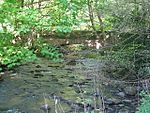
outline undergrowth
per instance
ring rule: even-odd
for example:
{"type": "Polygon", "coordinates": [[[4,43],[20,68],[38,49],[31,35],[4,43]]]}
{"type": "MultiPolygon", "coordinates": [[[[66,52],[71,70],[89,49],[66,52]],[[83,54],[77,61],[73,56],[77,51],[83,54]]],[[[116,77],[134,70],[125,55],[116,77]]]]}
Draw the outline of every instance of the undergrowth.
{"type": "Polygon", "coordinates": [[[33,44],[32,48],[37,55],[40,56],[45,57],[54,62],[58,62],[63,60],[61,59],[63,55],[60,51],[61,50],[57,47],[50,44],[45,43],[42,39],[43,38],[40,38],[36,40],[33,44]]]}
{"type": "MultiPolygon", "coordinates": [[[[131,41],[119,46],[118,45],[113,47],[104,49],[100,54],[99,59],[101,59],[113,62],[114,63],[119,66],[117,69],[118,73],[119,71],[119,67],[123,67],[122,69],[126,70],[129,72],[133,72],[128,75],[129,76],[133,76],[133,75],[139,80],[141,79],[150,77],[150,47],[148,41],[135,41],[135,42],[131,40],[131,41]]],[[[142,96],[141,103],[139,107],[137,112],[135,113],[150,113],[150,94],[149,94],[150,92],[144,93],[146,92],[142,92],[141,95],[142,96]]],[[[120,73],[122,76],[123,79],[124,77],[124,75],[120,73]]],[[[136,79],[134,78],[133,78],[134,80],[136,79]]],[[[130,80],[132,79],[127,79],[130,80]]]]}
{"type": "Polygon", "coordinates": [[[145,92],[142,92],[141,95],[142,96],[141,103],[139,107],[137,112],[135,113],[150,113],[150,94],[146,94],[145,92]]]}
{"type": "Polygon", "coordinates": [[[9,46],[5,47],[1,47],[0,50],[0,69],[1,67],[0,71],[1,70],[5,68],[11,69],[15,66],[21,65],[22,63],[34,61],[37,57],[36,56],[32,51],[27,48],[23,47],[16,47],[12,46],[9,46]]]}

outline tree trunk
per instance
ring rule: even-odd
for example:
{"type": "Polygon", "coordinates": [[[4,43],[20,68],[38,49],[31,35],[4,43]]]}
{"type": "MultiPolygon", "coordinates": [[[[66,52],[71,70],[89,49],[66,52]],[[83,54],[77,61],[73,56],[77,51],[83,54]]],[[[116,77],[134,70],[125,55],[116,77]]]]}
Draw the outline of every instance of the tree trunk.
{"type": "Polygon", "coordinates": [[[21,8],[25,7],[24,6],[24,0],[21,0],[21,8]]]}
{"type": "Polygon", "coordinates": [[[91,26],[97,38],[100,38],[96,30],[94,23],[94,16],[92,7],[91,2],[93,1],[87,0],[88,9],[90,21],[92,26],[91,26]]]}
{"type": "Polygon", "coordinates": [[[103,44],[105,42],[103,42],[105,39],[106,35],[104,29],[104,24],[101,17],[100,11],[97,11],[97,15],[99,22],[100,30],[102,33],[101,37],[102,41],[103,44]]]}

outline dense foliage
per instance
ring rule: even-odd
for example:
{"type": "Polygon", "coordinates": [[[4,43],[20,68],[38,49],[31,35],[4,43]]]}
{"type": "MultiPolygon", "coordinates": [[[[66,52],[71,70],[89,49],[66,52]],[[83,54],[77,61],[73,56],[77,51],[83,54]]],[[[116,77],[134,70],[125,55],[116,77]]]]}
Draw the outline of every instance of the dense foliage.
{"type": "Polygon", "coordinates": [[[19,65],[26,62],[34,61],[36,59],[36,55],[31,51],[26,48],[21,47],[7,46],[8,47],[4,47],[0,48],[1,53],[0,54],[0,65],[2,66],[1,70],[6,67],[10,69],[14,66],[19,65]]]}

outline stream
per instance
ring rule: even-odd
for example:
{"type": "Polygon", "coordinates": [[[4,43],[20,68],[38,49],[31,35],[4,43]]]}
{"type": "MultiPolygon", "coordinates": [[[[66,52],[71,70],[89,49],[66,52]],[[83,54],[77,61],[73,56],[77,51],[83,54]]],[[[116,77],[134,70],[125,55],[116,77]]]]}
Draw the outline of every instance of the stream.
{"type": "Polygon", "coordinates": [[[99,105],[103,110],[104,112],[109,113],[135,113],[136,110],[139,103],[139,96],[137,92],[139,88],[137,85],[115,82],[107,81],[104,76],[102,69],[106,63],[104,61],[100,61],[93,59],[83,58],[85,59],[75,59],[71,61],[64,65],[53,63],[48,60],[40,57],[37,61],[30,63],[22,65],[18,67],[11,71],[7,71],[1,74],[3,75],[3,79],[0,83],[0,113],[81,113],[85,112],[90,113],[95,109],[99,109],[99,105]]]}

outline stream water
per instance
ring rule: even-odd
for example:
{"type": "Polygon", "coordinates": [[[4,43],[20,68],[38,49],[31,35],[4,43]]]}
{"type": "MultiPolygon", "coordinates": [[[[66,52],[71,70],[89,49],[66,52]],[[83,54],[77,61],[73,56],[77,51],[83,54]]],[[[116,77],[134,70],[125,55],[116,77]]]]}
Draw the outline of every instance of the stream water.
{"type": "Polygon", "coordinates": [[[106,62],[102,62],[92,59],[79,59],[73,60],[64,65],[52,63],[46,59],[40,58],[37,61],[19,66],[12,71],[8,71],[3,74],[3,79],[0,83],[0,113],[80,113],[85,111],[89,113],[96,107],[101,106],[106,113],[135,113],[139,100],[137,93],[138,86],[129,84],[113,82],[113,83],[102,79],[103,77],[102,68],[106,62]],[[97,92],[97,87],[100,88],[99,91],[100,93],[97,92]]]}

